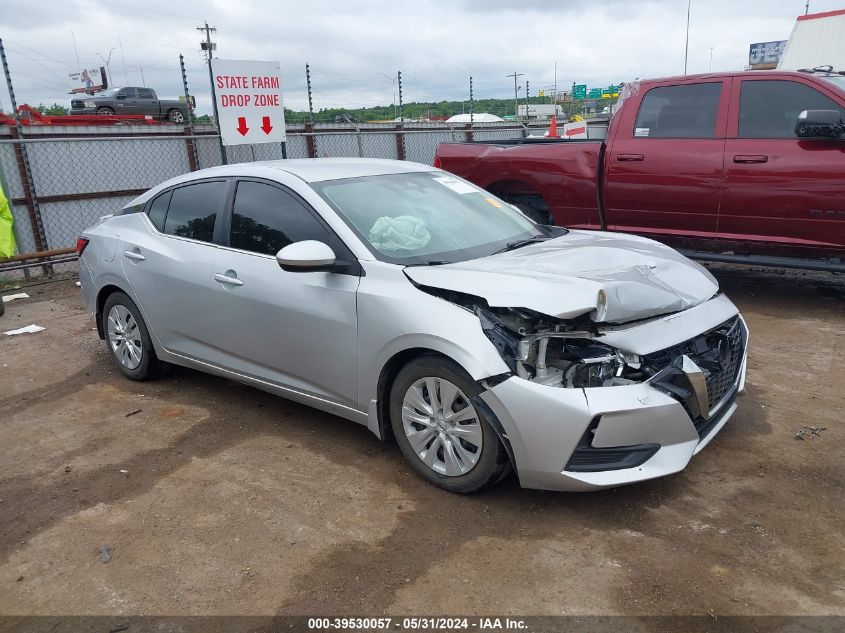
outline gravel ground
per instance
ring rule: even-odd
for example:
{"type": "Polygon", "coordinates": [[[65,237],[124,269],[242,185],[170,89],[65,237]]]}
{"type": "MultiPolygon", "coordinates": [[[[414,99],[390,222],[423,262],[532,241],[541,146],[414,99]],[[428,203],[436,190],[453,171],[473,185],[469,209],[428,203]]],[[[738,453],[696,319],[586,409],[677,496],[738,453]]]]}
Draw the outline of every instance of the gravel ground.
{"type": "Polygon", "coordinates": [[[711,266],[751,329],[747,391],[733,420],[682,474],[600,493],[570,494],[521,490],[513,477],[492,491],[464,498],[427,485],[407,468],[395,446],[383,445],[363,427],[230,381],[178,368],[159,381],[137,384],[123,378],[111,364],[71,280],[29,287],[30,298],[8,303],[0,331],[35,323],[47,330],[0,340],[0,615],[361,614],[684,615],[845,615],[845,540],[843,536],[843,457],[845,390],[841,354],[845,348],[845,284],[834,276],[711,266]]]}

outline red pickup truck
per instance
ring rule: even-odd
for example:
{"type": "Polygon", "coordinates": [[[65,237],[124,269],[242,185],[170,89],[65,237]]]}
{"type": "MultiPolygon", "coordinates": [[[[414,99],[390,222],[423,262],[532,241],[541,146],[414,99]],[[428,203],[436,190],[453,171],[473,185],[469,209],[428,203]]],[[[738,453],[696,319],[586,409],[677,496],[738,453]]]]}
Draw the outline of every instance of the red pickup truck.
{"type": "Polygon", "coordinates": [[[443,143],[437,148],[435,165],[469,180],[518,206],[537,221],[579,228],[629,232],[648,236],[716,261],[749,261],[845,271],[845,140],[842,123],[845,118],[845,75],[818,69],[806,72],[758,71],[697,75],[642,81],[626,86],[621,103],[611,121],[606,140],[519,139],[486,143],[443,143]],[[791,258],[815,260],[803,264],[791,258]]]}

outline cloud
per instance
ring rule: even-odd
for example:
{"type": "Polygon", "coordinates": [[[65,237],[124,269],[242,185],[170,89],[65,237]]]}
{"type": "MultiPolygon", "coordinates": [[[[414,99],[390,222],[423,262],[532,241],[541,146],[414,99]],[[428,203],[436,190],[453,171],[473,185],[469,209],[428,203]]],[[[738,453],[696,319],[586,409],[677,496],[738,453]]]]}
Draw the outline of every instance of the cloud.
{"type": "MultiPolygon", "coordinates": [[[[85,0],[41,4],[36,18],[28,2],[5,0],[0,23],[19,103],[69,103],[67,74],[77,69],[76,56],[82,66],[99,66],[112,49],[110,69],[114,83],[152,86],[166,98],[183,93],[177,55],[184,53],[191,92],[197,96],[201,113],[211,108],[207,74],[199,48],[201,34],[195,29],[206,20],[216,28],[217,54],[223,58],[280,60],[282,66],[284,100],[293,109],[306,109],[305,62],[311,65],[315,108],[390,104],[394,100],[396,71],[402,69],[405,101],[467,98],[469,74],[473,74],[476,97],[511,97],[513,81],[505,76],[517,70],[531,83],[531,91],[554,85],[556,61],[558,86],[568,86],[574,81],[598,87],[633,78],[681,74],[683,63],[687,3],[682,0],[607,0],[603,2],[544,0],[470,0],[399,3],[380,0],[295,2],[199,0],[101,3],[85,0]]],[[[738,70],[746,63],[749,43],[787,38],[797,15],[804,12],[804,0],[731,2],[727,0],[692,0],[689,54],[689,72],[707,72],[712,48],[712,70],[738,70]]],[[[813,12],[840,8],[840,2],[814,0],[813,12]]],[[[0,90],[0,102],[8,108],[8,96],[0,90]]]]}

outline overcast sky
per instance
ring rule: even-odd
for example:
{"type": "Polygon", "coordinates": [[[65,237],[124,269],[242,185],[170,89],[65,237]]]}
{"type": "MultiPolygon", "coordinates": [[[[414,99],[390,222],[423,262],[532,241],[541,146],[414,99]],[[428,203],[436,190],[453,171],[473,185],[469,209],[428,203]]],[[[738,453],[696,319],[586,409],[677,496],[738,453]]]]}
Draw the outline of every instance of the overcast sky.
{"type": "MultiPolygon", "coordinates": [[[[194,29],[206,20],[216,28],[217,55],[227,59],[280,60],[285,105],[306,110],[305,63],[311,64],[314,107],[351,107],[392,104],[397,70],[402,70],[405,101],[468,98],[468,75],[474,76],[476,98],[513,96],[513,81],[505,76],[517,70],[530,82],[531,93],[554,84],[556,61],[558,87],[569,86],[575,81],[597,87],[632,79],[683,73],[687,0],[416,0],[412,2],[369,0],[203,0],[123,2],[1,0],[0,35],[4,41],[18,103],[69,103],[67,75],[80,67],[98,67],[113,47],[110,66],[113,84],[153,86],[164,98],[182,94],[177,55],[185,55],[190,89],[197,98],[200,114],[210,108],[208,76],[199,47],[200,34],[194,29]]],[[[712,70],[739,70],[747,61],[749,43],[787,39],[797,16],[804,13],[805,0],[692,0],[688,72],[706,72],[712,70]]],[[[845,1],[810,0],[811,13],[845,8],[845,1]]],[[[0,91],[0,105],[8,109],[10,100],[4,86],[0,91]]]]}

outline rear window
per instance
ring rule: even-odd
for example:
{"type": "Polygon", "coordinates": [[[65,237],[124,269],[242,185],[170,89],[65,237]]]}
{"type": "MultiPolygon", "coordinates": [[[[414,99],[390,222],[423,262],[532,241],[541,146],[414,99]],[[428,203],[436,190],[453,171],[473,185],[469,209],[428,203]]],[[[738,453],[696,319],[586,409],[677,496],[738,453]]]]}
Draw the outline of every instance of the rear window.
{"type": "Polygon", "coordinates": [[[637,138],[714,138],[718,107],[721,94],[722,82],[705,83],[658,87],[648,91],[642,100],[635,124],[633,134],[637,138]]]}
{"type": "Polygon", "coordinates": [[[212,242],[214,229],[216,219],[223,211],[226,195],[227,185],[226,181],[211,181],[180,187],[173,190],[164,225],[164,233],[201,241],[212,242]]]}
{"type": "Polygon", "coordinates": [[[139,98],[146,99],[152,99],[154,98],[153,93],[150,89],[140,88],[138,90],[138,94],[139,98]]]}

